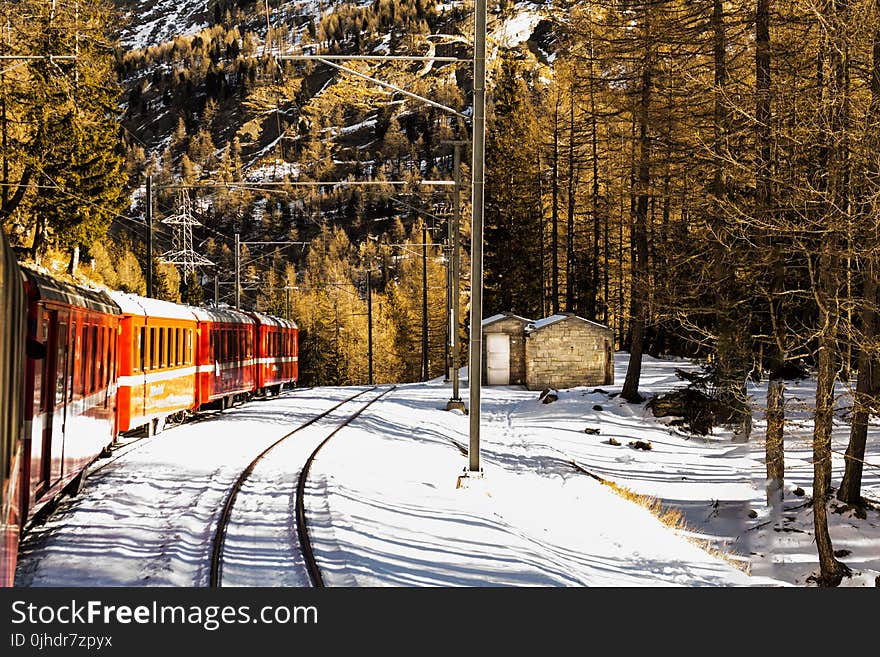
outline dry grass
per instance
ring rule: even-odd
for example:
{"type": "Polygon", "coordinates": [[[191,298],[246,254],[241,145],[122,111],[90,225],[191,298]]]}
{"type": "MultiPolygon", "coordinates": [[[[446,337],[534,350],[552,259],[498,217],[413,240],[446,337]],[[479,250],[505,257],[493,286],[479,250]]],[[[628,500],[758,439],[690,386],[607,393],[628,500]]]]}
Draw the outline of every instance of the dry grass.
{"type": "MultiPolygon", "coordinates": [[[[602,482],[620,496],[645,508],[656,517],[665,525],[675,530],[686,531],[694,533],[685,523],[682,513],[678,510],[664,506],[659,499],[651,496],[638,494],[627,488],[610,481],[602,480],[602,482]]],[[[686,535],[687,540],[696,545],[711,555],[724,560],[739,570],[750,575],[751,565],[748,561],[737,559],[732,555],[722,551],[712,545],[710,541],[686,535]]]]}

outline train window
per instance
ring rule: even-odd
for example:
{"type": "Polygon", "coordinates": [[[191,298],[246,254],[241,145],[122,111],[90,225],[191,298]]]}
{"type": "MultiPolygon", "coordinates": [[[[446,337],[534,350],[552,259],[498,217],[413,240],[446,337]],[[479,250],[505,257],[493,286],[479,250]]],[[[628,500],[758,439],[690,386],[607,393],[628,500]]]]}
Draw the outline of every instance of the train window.
{"type": "Polygon", "coordinates": [[[100,375],[100,366],[98,342],[98,326],[92,326],[90,339],[91,341],[91,354],[89,370],[89,393],[94,392],[97,387],[97,381],[100,375]]]}
{"type": "Polygon", "coordinates": [[[81,393],[84,397],[87,392],[87,382],[88,356],[88,327],[83,325],[82,329],[79,355],[81,359],[81,363],[79,384],[81,393]]]}
{"type": "Polygon", "coordinates": [[[66,375],[67,363],[66,359],[67,353],[68,329],[67,324],[61,323],[57,325],[56,344],[55,376],[56,380],[55,397],[55,405],[57,406],[63,403],[65,398],[65,389],[64,387],[66,375]]]}
{"type": "Polygon", "coordinates": [[[185,360],[186,364],[192,364],[192,330],[188,328],[185,332],[186,336],[185,355],[185,360]]]}
{"type": "Polygon", "coordinates": [[[70,337],[70,342],[68,350],[68,379],[67,383],[68,401],[72,400],[74,393],[74,384],[75,366],[77,350],[77,326],[75,322],[72,325],[70,337]]]}
{"type": "Polygon", "coordinates": [[[182,354],[182,343],[181,336],[182,330],[178,327],[175,331],[175,364],[179,366],[183,363],[182,354]]]}
{"type": "Polygon", "coordinates": [[[115,332],[110,335],[109,358],[108,384],[115,380],[116,366],[116,358],[115,349],[116,347],[115,332]]]}
{"type": "MultiPolygon", "coordinates": [[[[35,382],[35,400],[34,408],[45,410],[48,403],[48,396],[44,390],[44,386],[48,386],[49,364],[50,359],[47,355],[39,369],[35,368],[35,372],[39,377],[35,382]]],[[[49,323],[48,314],[43,314],[41,335],[37,337],[46,343],[47,351],[50,346],[48,341],[49,337],[49,323]]]]}
{"type": "Polygon", "coordinates": [[[172,356],[173,354],[173,344],[172,340],[173,334],[173,329],[169,328],[166,328],[166,347],[167,347],[165,363],[166,366],[173,366],[172,356]]]}
{"type": "Polygon", "coordinates": [[[156,347],[157,343],[156,329],[154,327],[150,327],[149,332],[150,337],[149,340],[149,369],[153,370],[156,366],[157,351],[156,347]]]}
{"type": "Polygon", "coordinates": [[[158,329],[159,333],[158,362],[158,367],[161,368],[167,365],[166,353],[165,349],[167,329],[163,327],[158,329]]]}
{"type": "Polygon", "coordinates": [[[146,344],[146,327],[141,327],[139,333],[138,355],[139,363],[139,371],[143,371],[145,368],[146,344]]]}
{"type": "Polygon", "coordinates": [[[96,342],[97,346],[97,353],[95,363],[96,372],[95,374],[94,389],[102,388],[105,384],[106,342],[106,330],[104,327],[98,328],[96,326],[97,338],[96,342]]]}

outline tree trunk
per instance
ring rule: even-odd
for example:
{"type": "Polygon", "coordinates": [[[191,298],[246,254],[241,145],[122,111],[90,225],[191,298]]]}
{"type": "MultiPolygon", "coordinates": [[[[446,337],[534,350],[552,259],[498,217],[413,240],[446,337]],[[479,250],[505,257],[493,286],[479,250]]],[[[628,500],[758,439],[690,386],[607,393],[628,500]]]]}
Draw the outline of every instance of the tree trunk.
{"type": "MultiPolygon", "coordinates": [[[[784,495],[784,456],[785,386],[782,374],[785,358],[785,339],[781,312],[781,295],[784,291],[785,271],[782,256],[770,237],[772,276],[770,306],[774,340],[770,360],[766,418],[767,426],[765,445],[766,487],[767,504],[781,512],[784,495]]],[[[771,60],[769,27],[770,23],[769,6],[770,0],[757,0],[756,23],[756,180],[755,216],[762,225],[770,225],[772,196],[771,179],[771,102],[770,95],[771,75],[770,70],[771,60]]]]}
{"type": "MultiPolygon", "coordinates": [[[[558,219],[559,197],[559,95],[557,90],[557,95],[554,110],[553,141],[552,201],[551,218],[551,273],[552,283],[551,287],[552,313],[557,315],[560,309],[559,304],[559,281],[558,242],[558,219]]],[[[567,285],[571,283],[567,281],[567,285]]]]}
{"type": "Polygon", "coordinates": [[[566,311],[575,312],[575,279],[574,235],[575,193],[576,180],[575,171],[574,142],[575,138],[574,113],[574,86],[572,82],[569,101],[569,129],[567,187],[567,211],[566,276],[566,311]]]}
{"type": "MultiPolygon", "coordinates": [[[[596,113],[595,92],[593,81],[593,55],[591,42],[590,72],[589,89],[591,116],[591,132],[592,186],[591,205],[593,225],[593,256],[591,276],[591,293],[588,299],[587,317],[591,319],[598,319],[598,305],[600,278],[600,218],[599,214],[600,194],[598,148],[598,133],[596,113]]],[[[603,296],[603,313],[607,320],[607,284],[603,296]]],[[[605,270],[607,275],[607,231],[606,234],[606,263],[605,270]]]]}
{"type": "Polygon", "coordinates": [[[652,50],[649,9],[645,8],[644,44],[645,50],[645,60],[643,64],[640,99],[638,111],[639,147],[637,190],[633,239],[635,250],[635,266],[633,270],[631,290],[632,296],[631,338],[630,355],[627,372],[621,396],[629,402],[641,402],[643,398],[638,391],[643,353],[646,316],[646,281],[648,251],[647,236],[647,218],[649,199],[651,146],[649,132],[649,111],[651,100],[652,82],[652,50]]]}
{"type": "Polygon", "coordinates": [[[830,492],[828,484],[831,472],[831,447],[834,389],[836,374],[836,360],[835,356],[838,318],[837,279],[838,258],[836,240],[826,235],[819,261],[819,322],[820,328],[818,354],[818,368],[816,390],[816,405],[813,438],[813,464],[814,468],[813,489],[814,537],[818,552],[820,572],[816,580],[820,586],[837,586],[844,575],[849,574],[849,568],[835,558],[827,521],[827,498],[830,492]]]}
{"type": "Polygon", "coordinates": [[[877,315],[875,310],[878,299],[878,284],[875,267],[875,260],[872,256],[868,262],[864,286],[864,308],[862,314],[862,331],[858,367],[858,375],[851,429],[850,440],[846,452],[845,472],[837,496],[841,501],[851,504],[861,503],[861,484],[867,437],[869,415],[872,407],[876,405],[877,394],[880,389],[880,381],[875,360],[870,351],[877,334],[877,315]]]}
{"type": "MultiPolygon", "coordinates": [[[[850,439],[846,454],[845,473],[836,497],[847,503],[853,504],[861,502],[861,483],[867,435],[868,420],[872,405],[876,411],[877,396],[880,391],[880,375],[876,356],[872,357],[870,351],[878,332],[877,304],[880,300],[876,253],[869,253],[866,262],[863,294],[862,331],[858,368],[858,375],[850,439]]],[[[869,143],[876,148],[880,141],[877,125],[877,118],[880,111],[880,25],[874,28],[872,50],[871,99],[867,130],[869,143]]],[[[871,158],[868,165],[869,194],[875,194],[880,170],[875,158],[871,158]]],[[[869,201],[862,213],[862,217],[869,223],[873,207],[869,201]]],[[[880,13],[880,0],[875,1],[876,10],[880,13]]]]}

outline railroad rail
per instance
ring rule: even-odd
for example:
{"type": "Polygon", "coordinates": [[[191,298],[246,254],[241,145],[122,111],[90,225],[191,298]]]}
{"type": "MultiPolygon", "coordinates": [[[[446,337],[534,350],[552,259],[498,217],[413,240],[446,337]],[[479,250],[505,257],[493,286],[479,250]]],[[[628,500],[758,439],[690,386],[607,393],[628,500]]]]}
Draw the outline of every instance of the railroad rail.
{"type": "MultiPolygon", "coordinates": [[[[309,419],[278,439],[257,455],[240,474],[230,489],[220,514],[212,543],[212,549],[209,582],[209,587],[220,587],[222,581],[223,551],[231,514],[239,493],[259,462],[277,447],[291,437],[329,415],[341,407],[368,393],[376,390],[379,386],[372,386],[341,401],[329,409],[309,419]]],[[[312,454],[302,471],[307,473],[307,469],[317,452],[331,437],[361,414],[368,407],[393,389],[393,387],[368,402],[362,407],[343,421],[326,437],[312,454]]],[[[300,540],[304,547],[303,552],[311,576],[311,567],[309,557],[313,558],[310,545],[306,549],[307,538],[300,540]]],[[[304,481],[302,472],[300,478],[304,481]]]]}
{"type": "Polygon", "coordinates": [[[330,439],[364,412],[369,407],[393,391],[398,386],[393,386],[373,399],[335,428],[312,452],[301,471],[297,485],[296,506],[296,526],[302,552],[310,578],[314,587],[324,587],[324,583],[311,545],[306,518],[304,501],[305,497],[305,488],[311,465],[317,455],[330,439]]]}

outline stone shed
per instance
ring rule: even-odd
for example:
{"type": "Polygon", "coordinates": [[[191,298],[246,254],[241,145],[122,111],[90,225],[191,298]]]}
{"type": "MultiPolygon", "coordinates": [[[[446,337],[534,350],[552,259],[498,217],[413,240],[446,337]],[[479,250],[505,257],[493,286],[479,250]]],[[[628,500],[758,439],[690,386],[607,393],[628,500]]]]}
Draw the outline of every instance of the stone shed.
{"type": "Polygon", "coordinates": [[[526,379],[525,350],[525,328],[533,321],[506,311],[483,320],[482,325],[484,346],[483,350],[482,377],[483,385],[497,385],[524,384],[526,379]]]}
{"type": "Polygon", "coordinates": [[[569,313],[555,315],[532,322],[525,327],[525,384],[528,389],[533,390],[570,388],[578,386],[607,385],[614,383],[614,337],[612,329],[606,326],[569,313]]]}

